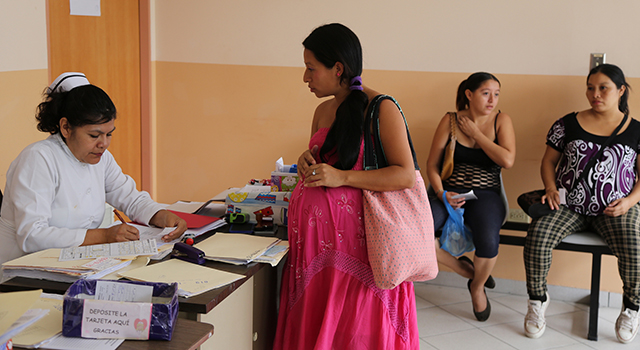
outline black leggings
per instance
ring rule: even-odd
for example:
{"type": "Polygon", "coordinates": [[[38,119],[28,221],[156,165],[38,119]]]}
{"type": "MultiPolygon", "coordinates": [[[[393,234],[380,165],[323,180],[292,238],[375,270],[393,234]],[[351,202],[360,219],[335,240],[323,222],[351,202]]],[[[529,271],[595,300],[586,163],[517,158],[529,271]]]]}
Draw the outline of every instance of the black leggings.
{"type": "MultiPolygon", "coordinates": [[[[499,233],[505,217],[505,208],[499,190],[487,189],[474,189],[474,193],[479,198],[476,200],[469,200],[463,205],[464,211],[463,217],[465,223],[471,230],[474,244],[476,248],[475,255],[481,258],[493,258],[498,255],[499,239],[499,233]]],[[[429,197],[434,223],[434,229],[440,231],[449,215],[442,201],[432,194],[429,197]]],[[[450,189],[454,192],[463,193],[470,191],[467,189],[450,189]]]]}

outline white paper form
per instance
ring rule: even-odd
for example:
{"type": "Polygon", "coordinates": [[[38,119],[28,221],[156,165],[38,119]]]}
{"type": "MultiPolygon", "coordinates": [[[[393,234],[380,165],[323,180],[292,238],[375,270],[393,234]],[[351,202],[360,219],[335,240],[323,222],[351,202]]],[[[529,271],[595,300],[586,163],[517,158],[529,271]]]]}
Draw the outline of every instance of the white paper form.
{"type": "Polygon", "coordinates": [[[158,253],[157,243],[155,239],[145,239],[145,240],[121,242],[74,247],[62,249],[60,253],[59,261],[64,261],[84,259],[89,259],[103,257],[120,257],[144,255],[153,255],[158,253]]]}
{"type": "Polygon", "coordinates": [[[466,201],[467,200],[473,200],[478,199],[472,189],[469,192],[461,194],[456,195],[450,198],[455,199],[462,199],[466,201]]]}
{"type": "Polygon", "coordinates": [[[125,339],[90,339],[71,337],[65,337],[60,334],[45,345],[45,349],[64,350],[84,350],[88,349],[97,350],[114,350],[122,344],[125,339]]]}
{"type": "MultiPolygon", "coordinates": [[[[180,241],[180,237],[172,241],[168,242],[162,241],[162,237],[172,232],[176,228],[174,227],[161,228],[155,227],[145,226],[132,223],[126,223],[138,229],[141,241],[151,239],[155,239],[157,243],[157,247],[159,248],[165,245],[170,244],[172,245],[180,241]]],[[[118,220],[115,224],[121,224],[118,220]]]]}
{"type": "Polygon", "coordinates": [[[127,302],[137,302],[152,303],[153,286],[141,285],[106,281],[102,280],[97,280],[96,285],[95,300],[103,300],[127,302]]]}

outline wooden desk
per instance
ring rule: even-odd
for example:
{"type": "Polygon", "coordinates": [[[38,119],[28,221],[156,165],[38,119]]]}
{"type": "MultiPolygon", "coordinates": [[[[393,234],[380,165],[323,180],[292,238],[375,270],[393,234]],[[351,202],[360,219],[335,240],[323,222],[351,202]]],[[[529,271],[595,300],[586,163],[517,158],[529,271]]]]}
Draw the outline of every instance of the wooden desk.
{"type": "MultiPolygon", "coordinates": [[[[231,338],[235,337],[250,338],[247,342],[253,350],[270,349],[273,343],[277,321],[277,307],[279,299],[279,289],[282,269],[286,260],[286,256],[277,268],[272,268],[269,264],[255,263],[239,266],[206,260],[205,266],[225,271],[244,275],[245,278],[190,298],[179,297],[179,309],[182,317],[189,320],[213,323],[219,331],[214,338],[223,337],[231,338]],[[243,331],[242,335],[230,334],[224,327],[231,327],[231,318],[216,313],[214,308],[229,298],[230,304],[222,308],[220,312],[228,312],[236,307],[250,305],[246,317],[251,318],[250,331],[243,331]],[[235,293],[239,298],[230,298],[235,293]],[[240,290],[250,289],[245,292],[236,292],[240,290]]],[[[47,293],[64,294],[71,284],[59,282],[16,277],[0,284],[0,292],[40,289],[47,293]]],[[[287,227],[280,227],[277,236],[282,239],[287,239],[287,227]]],[[[214,233],[211,232],[198,237],[197,241],[205,239],[214,233]]],[[[202,348],[209,348],[210,342],[202,348]]]]}
{"type": "Polygon", "coordinates": [[[178,318],[172,337],[172,341],[152,340],[145,341],[131,340],[127,340],[116,349],[120,350],[172,350],[174,349],[195,350],[213,335],[214,331],[214,327],[210,324],[183,319],[178,318]]]}
{"type": "MultiPolygon", "coordinates": [[[[214,334],[214,328],[211,324],[182,319],[177,319],[171,341],[155,340],[126,340],[116,349],[121,350],[195,350],[214,334]]],[[[14,349],[25,349],[18,347],[14,347],[14,349]]]]}

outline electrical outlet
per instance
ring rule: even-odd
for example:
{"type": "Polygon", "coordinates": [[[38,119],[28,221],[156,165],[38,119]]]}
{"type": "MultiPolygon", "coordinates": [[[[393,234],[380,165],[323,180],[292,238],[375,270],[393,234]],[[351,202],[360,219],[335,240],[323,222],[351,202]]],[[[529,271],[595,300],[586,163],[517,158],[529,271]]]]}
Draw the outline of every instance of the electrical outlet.
{"type": "Polygon", "coordinates": [[[509,216],[507,221],[529,223],[531,222],[531,219],[523,210],[519,209],[509,209],[509,216]]]}
{"type": "Polygon", "coordinates": [[[605,59],[606,55],[605,53],[591,53],[590,56],[590,65],[589,69],[591,70],[597,66],[605,63],[605,59]]]}

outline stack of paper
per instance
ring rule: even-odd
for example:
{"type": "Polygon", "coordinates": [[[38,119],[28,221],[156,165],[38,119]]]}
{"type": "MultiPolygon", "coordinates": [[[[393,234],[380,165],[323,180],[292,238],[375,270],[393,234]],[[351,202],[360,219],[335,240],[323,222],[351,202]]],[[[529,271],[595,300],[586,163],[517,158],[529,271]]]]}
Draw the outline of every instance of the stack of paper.
{"type": "MultiPolygon", "coordinates": [[[[171,251],[173,244],[180,242],[184,235],[191,234],[196,237],[202,234],[220,227],[227,223],[220,218],[187,213],[170,210],[187,222],[187,229],[183,236],[175,239],[169,242],[164,242],[161,238],[176,229],[174,227],[160,228],[141,225],[133,223],[126,223],[138,229],[140,236],[140,241],[151,239],[155,239],[157,246],[157,253],[150,258],[153,260],[160,260],[167,256],[171,251]]],[[[118,220],[114,225],[121,224],[118,220]]]]}
{"type": "Polygon", "coordinates": [[[216,234],[193,246],[204,252],[207,259],[229,263],[237,265],[248,264],[264,254],[267,250],[282,240],[272,237],[265,237],[242,234],[234,234],[216,233],[216,234]]]}
{"type": "Polygon", "coordinates": [[[13,337],[13,344],[17,347],[33,349],[37,348],[56,349],[80,349],[105,350],[116,349],[125,339],[96,339],[70,338],[62,336],[62,320],[63,296],[61,295],[42,293],[39,298],[31,307],[45,310],[49,313],[13,337]]]}
{"type": "Polygon", "coordinates": [[[130,270],[120,274],[121,276],[132,280],[152,282],[161,282],[170,283],[177,282],[179,286],[178,294],[184,297],[188,297],[200,294],[209,290],[223,286],[245,277],[246,276],[218,270],[176,259],[169,260],[137,269],[130,270]]]}
{"type": "Polygon", "coordinates": [[[119,273],[126,271],[143,267],[149,264],[150,260],[150,256],[140,256],[133,260],[132,260],[130,264],[122,268],[112,272],[100,278],[102,280],[118,280],[122,278],[119,273]]]}
{"type": "Polygon", "coordinates": [[[3,273],[5,277],[22,277],[51,280],[71,283],[79,279],[97,279],[125,267],[131,263],[132,258],[117,259],[115,258],[85,259],[60,261],[61,249],[48,249],[27,255],[18,258],[4,263],[2,266],[3,273]]]}
{"type": "Polygon", "coordinates": [[[47,343],[56,336],[61,333],[62,327],[62,315],[63,299],[62,295],[42,293],[32,307],[41,309],[48,310],[48,314],[44,317],[18,334],[19,335],[13,337],[13,342],[15,346],[30,348],[37,348],[47,343]]]}
{"type": "Polygon", "coordinates": [[[253,260],[255,262],[267,263],[274,267],[278,265],[279,263],[289,250],[289,241],[280,241],[275,245],[270,248],[262,255],[253,260]]]}
{"type": "Polygon", "coordinates": [[[0,344],[3,344],[46,315],[49,310],[41,309],[33,309],[31,308],[38,299],[42,293],[42,290],[5,293],[0,294],[0,344]]]}

